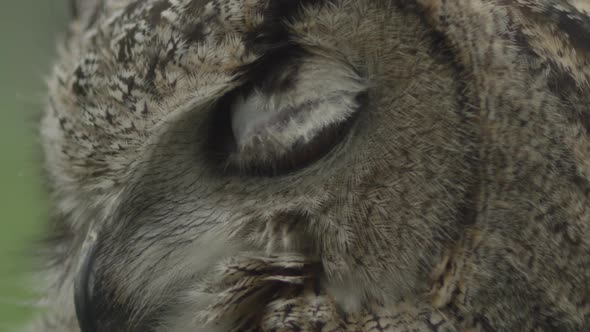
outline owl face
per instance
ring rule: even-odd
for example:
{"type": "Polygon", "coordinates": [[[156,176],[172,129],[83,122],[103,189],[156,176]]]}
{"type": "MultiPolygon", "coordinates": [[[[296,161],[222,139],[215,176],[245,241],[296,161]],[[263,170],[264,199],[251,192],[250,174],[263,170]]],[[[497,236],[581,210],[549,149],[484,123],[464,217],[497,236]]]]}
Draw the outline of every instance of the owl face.
{"type": "MultiPolygon", "coordinates": [[[[99,330],[132,329],[162,331],[193,331],[201,322],[198,313],[215,307],[215,297],[226,281],[216,277],[224,263],[240,257],[279,257],[296,254],[299,273],[343,313],[355,313],[375,303],[386,306],[432,289],[431,272],[445,254],[446,245],[460,241],[462,225],[473,221],[480,127],[475,89],[489,83],[466,69],[461,41],[449,41],[428,17],[439,7],[402,1],[160,0],[120,1],[78,1],[78,14],[50,84],[50,103],[41,126],[47,161],[66,240],[57,255],[72,255],[70,276],[78,275],[79,314],[99,330]]],[[[266,269],[267,280],[287,280],[286,260],[274,270],[266,269]]],[[[224,332],[238,319],[220,314],[218,319],[224,332]]],[[[240,307],[237,314],[260,320],[256,310],[240,307]]],[[[271,295],[247,302],[265,306],[271,295]]]]}
{"type": "Polygon", "coordinates": [[[473,120],[461,69],[451,60],[446,42],[430,28],[416,7],[387,1],[179,0],[109,1],[81,2],[80,12],[51,82],[51,102],[42,124],[49,173],[54,181],[56,200],[70,233],[76,234],[67,246],[78,253],[85,234],[95,232],[92,264],[83,269],[85,305],[96,325],[107,330],[124,326],[154,326],[175,320],[175,312],[182,312],[188,291],[199,292],[199,305],[207,307],[206,290],[220,262],[248,253],[259,256],[295,253],[315,267],[308,275],[344,309],[351,312],[371,302],[394,302],[410,294],[428,291],[428,274],[446,243],[455,239],[458,220],[472,184],[473,120]]]}
{"type": "Polygon", "coordinates": [[[379,331],[385,326],[401,330],[481,331],[588,330],[590,244],[588,240],[588,144],[589,20],[584,1],[392,0],[124,0],[76,0],[76,17],[49,84],[49,102],[41,126],[47,168],[55,199],[57,242],[50,248],[55,264],[48,270],[50,312],[41,319],[41,331],[147,331],[153,332],[304,331],[379,331]]]}

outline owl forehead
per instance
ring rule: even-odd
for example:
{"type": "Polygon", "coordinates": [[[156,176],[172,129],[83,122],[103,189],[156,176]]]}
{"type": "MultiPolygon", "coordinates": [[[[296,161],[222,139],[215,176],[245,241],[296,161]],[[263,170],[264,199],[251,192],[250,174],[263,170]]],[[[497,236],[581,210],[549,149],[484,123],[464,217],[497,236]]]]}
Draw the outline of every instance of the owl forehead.
{"type": "Polygon", "coordinates": [[[221,0],[207,2],[200,0],[185,1],[171,0],[128,2],[125,6],[116,1],[118,10],[114,10],[112,5],[104,9],[97,7],[97,13],[87,22],[80,22],[83,26],[69,44],[73,59],[67,59],[62,65],[63,85],[81,105],[103,104],[110,100],[123,105],[122,109],[129,108],[132,114],[141,106],[144,113],[148,112],[145,105],[134,105],[141,96],[161,99],[173,93],[182,79],[190,76],[207,74],[230,75],[240,66],[248,62],[246,55],[253,52],[248,50],[247,35],[263,22],[261,12],[266,7],[262,1],[252,1],[246,6],[245,1],[221,0]]]}

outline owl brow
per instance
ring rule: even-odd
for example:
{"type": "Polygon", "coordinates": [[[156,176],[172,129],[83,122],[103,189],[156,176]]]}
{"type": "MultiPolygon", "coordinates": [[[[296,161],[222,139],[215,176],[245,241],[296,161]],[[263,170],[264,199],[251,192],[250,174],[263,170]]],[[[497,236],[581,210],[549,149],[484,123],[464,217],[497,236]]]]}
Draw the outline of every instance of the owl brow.
{"type": "Polygon", "coordinates": [[[91,288],[93,272],[93,268],[96,256],[97,246],[97,232],[91,229],[82,246],[79,269],[74,284],[74,300],[77,319],[81,332],[97,332],[96,321],[94,315],[92,303],[92,290],[91,288]]]}

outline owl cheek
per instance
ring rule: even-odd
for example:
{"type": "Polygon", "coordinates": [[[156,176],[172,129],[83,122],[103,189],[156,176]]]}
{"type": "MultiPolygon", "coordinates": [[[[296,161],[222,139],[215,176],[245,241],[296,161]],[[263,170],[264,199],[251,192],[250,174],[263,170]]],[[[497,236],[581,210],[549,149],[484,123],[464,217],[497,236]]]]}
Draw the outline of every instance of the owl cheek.
{"type": "Polygon", "coordinates": [[[364,82],[349,66],[322,58],[311,57],[304,60],[287,88],[279,89],[259,89],[255,87],[248,93],[238,96],[231,105],[230,115],[231,126],[236,150],[230,155],[229,161],[240,168],[277,171],[296,168],[313,161],[329,150],[331,146],[342,138],[348,124],[355,116],[361,104],[361,97],[366,89],[364,82]]]}

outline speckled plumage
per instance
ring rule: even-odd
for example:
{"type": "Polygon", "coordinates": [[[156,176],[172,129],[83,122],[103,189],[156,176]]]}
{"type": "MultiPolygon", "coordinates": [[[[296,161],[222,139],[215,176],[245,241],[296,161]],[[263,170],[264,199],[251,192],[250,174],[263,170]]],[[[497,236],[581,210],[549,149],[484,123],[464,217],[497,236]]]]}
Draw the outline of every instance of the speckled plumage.
{"type": "Polygon", "coordinates": [[[72,297],[87,234],[98,233],[90,305],[98,331],[210,332],[249,331],[344,331],[348,332],[409,331],[590,331],[590,2],[586,0],[127,0],[77,0],[77,14],[49,85],[49,104],[41,125],[47,170],[53,185],[56,240],[49,247],[51,263],[45,275],[47,312],[30,326],[31,332],[79,332],[72,297]],[[233,150],[229,111],[242,105],[263,105],[267,113],[276,107],[303,112],[298,119],[263,133],[233,150]],[[311,138],[345,118],[351,122],[334,144],[327,154],[317,153],[311,138]],[[284,155],[295,168],[281,171],[284,155]],[[306,149],[296,150],[291,144],[298,137],[306,149]],[[329,111],[336,115],[319,121],[329,111]]]}

